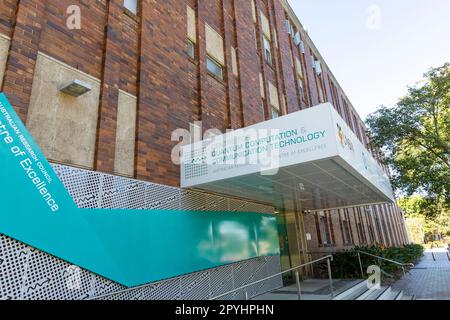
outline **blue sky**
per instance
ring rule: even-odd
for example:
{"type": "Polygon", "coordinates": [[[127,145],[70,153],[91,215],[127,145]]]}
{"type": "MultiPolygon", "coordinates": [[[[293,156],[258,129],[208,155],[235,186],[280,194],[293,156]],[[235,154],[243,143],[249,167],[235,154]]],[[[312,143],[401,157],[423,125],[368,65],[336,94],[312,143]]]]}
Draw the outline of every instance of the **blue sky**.
{"type": "Polygon", "coordinates": [[[408,85],[415,85],[429,68],[443,65],[446,61],[450,61],[450,0],[288,0],[342,87],[363,119],[380,105],[394,105],[398,98],[406,94],[408,85]]]}

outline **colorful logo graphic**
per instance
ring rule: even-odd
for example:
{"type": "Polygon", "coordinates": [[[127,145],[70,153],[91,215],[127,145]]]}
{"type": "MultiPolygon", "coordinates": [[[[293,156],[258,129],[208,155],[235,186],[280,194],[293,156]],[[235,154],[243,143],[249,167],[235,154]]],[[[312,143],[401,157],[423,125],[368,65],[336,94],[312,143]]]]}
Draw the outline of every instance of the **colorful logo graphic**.
{"type": "Polygon", "coordinates": [[[6,98],[4,94],[0,94],[0,180],[2,184],[2,193],[0,207],[0,233],[128,287],[132,287],[262,256],[279,255],[279,249],[277,225],[275,216],[255,213],[207,212],[151,210],[94,210],[78,208],[6,98]]]}
{"type": "Polygon", "coordinates": [[[338,134],[339,141],[342,147],[351,151],[354,152],[354,146],[350,138],[346,135],[345,134],[342,128],[339,124],[337,124],[338,134]]]}

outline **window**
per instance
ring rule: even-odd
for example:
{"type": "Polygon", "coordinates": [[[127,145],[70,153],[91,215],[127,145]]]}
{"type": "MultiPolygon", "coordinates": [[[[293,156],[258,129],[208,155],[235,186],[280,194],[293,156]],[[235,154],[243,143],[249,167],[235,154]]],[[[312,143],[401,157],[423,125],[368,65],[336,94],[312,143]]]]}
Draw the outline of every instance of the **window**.
{"type": "Polygon", "coordinates": [[[272,60],[271,45],[270,40],[265,36],[263,36],[264,51],[265,57],[266,60],[268,64],[272,65],[272,60]]]}
{"type": "Polygon", "coordinates": [[[124,0],[124,7],[134,14],[137,14],[138,4],[137,5],[137,0],[124,0]]]}
{"type": "Polygon", "coordinates": [[[299,93],[301,98],[303,98],[304,92],[303,80],[299,77],[298,79],[299,89],[299,93]]]}
{"type": "Polygon", "coordinates": [[[223,78],[223,67],[217,62],[213,59],[211,57],[207,56],[207,69],[210,74],[217,78],[222,80],[223,78]]]}
{"type": "Polygon", "coordinates": [[[372,211],[370,207],[365,207],[365,215],[367,223],[367,228],[368,230],[370,243],[372,244],[376,242],[376,238],[374,229],[372,223],[372,211]]]}
{"type": "Polygon", "coordinates": [[[368,244],[363,221],[363,217],[362,213],[361,208],[356,208],[356,210],[355,214],[354,212],[357,225],[357,231],[360,244],[368,244]]]}
{"type": "Polygon", "coordinates": [[[210,26],[207,24],[205,24],[205,40],[206,44],[207,60],[206,62],[208,71],[218,79],[223,79],[223,66],[225,66],[224,42],[222,36],[210,26]]]}
{"type": "Polygon", "coordinates": [[[192,59],[195,59],[195,45],[191,40],[187,40],[187,52],[188,56],[192,59]]]}
{"type": "Polygon", "coordinates": [[[329,244],[329,237],[326,222],[326,218],[322,216],[321,216],[319,220],[320,233],[322,241],[322,244],[327,245],[325,244],[329,244]]]}
{"type": "Polygon", "coordinates": [[[279,117],[280,116],[279,111],[278,109],[272,106],[272,119],[275,119],[279,117]]]}
{"type": "Polygon", "coordinates": [[[296,32],[295,36],[294,37],[294,42],[296,46],[299,46],[301,41],[301,37],[299,32],[296,32]]]}
{"type": "Polygon", "coordinates": [[[321,103],[325,103],[326,102],[325,99],[322,83],[322,81],[320,77],[318,77],[317,82],[319,97],[319,99],[321,103]]]}
{"type": "Polygon", "coordinates": [[[292,28],[289,20],[286,20],[285,25],[286,23],[286,30],[288,34],[291,34],[292,32],[292,28]]]}
{"type": "Polygon", "coordinates": [[[196,21],[197,23],[196,13],[194,9],[189,6],[186,6],[187,10],[187,48],[186,48],[188,56],[192,59],[195,59],[196,55],[197,28],[196,21]]]}
{"type": "Polygon", "coordinates": [[[353,240],[351,227],[349,213],[347,209],[343,210],[339,210],[340,219],[341,229],[344,245],[351,245],[354,243],[353,240]]]}
{"type": "Polygon", "coordinates": [[[331,218],[329,214],[329,212],[319,212],[316,214],[316,218],[317,230],[319,239],[322,246],[332,246],[334,243],[334,236],[332,233],[332,225],[331,218]]]}
{"type": "Polygon", "coordinates": [[[318,76],[320,76],[322,74],[322,70],[320,61],[316,60],[315,61],[315,69],[318,76]]]}
{"type": "Polygon", "coordinates": [[[276,86],[271,82],[269,80],[269,97],[270,105],[272,109],[271,114],[272,114],[272,118],[276,118],[279,117],[280,113],[280,104],[278,90],[276,86]]]}

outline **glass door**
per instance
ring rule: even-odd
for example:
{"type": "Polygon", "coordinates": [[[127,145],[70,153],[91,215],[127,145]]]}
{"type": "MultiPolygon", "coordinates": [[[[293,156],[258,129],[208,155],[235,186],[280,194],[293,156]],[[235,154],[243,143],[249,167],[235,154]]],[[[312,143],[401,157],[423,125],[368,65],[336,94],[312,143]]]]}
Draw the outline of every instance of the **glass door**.
{"type": "MultiPolygon", "coordinates": [[[[280,210],[276,210],[276,215],[278,227],[279,241],[280,245],[281,267],[282,271],[288,270],[292,268],[291,254],[290,254],[288,233],[287,231],[286,216],[284,211],[280,210]]],[[[293,273],[287,273],[283,275],[283,284],[286,286],[293,284],[294,282],[293,273]]]]}

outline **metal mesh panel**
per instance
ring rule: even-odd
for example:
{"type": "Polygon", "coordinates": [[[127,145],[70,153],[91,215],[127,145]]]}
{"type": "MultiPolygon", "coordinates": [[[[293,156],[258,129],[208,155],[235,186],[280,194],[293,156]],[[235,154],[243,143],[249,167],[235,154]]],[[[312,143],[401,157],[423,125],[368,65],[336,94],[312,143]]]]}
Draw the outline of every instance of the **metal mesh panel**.
{"type": "MultiPolygon", "coordinates": [[[[112,294],[104,299],[121,300],[198,300],[211,298],[253,281],[280,272],[280,256],[259,258],[179,277],[121,293],[113,293],[125,290],[123,286],[40,251],[27,246],[4,235],[0,235],[0,300],[9,299],[25,299],[64,300],[87,299],[112,294]]],[[[113,176],[54,164],[55,171],[79,207],[84,208],[161,209],[173,210],[180,209],[206,211],[249,211],[265,213],[273,213],[273,207],[207,194],[113,176]]],[[[249,295],[254,296],[283,286],[281,277],[249,288],[249,295]]],[[[228,299],[242,299],[244,295],[240,292],[229,296],[228,299]]]]}
{"type": "Polygon", "coordinates": [[[194,150],[187,152],[183,153],[184,159],[184,174],[186,179],[188,179],[205,176],[208,172],[208,167],[205,160],[198,161],[198,159],[203,159],[205,158],[205,148],[194,150]],[[195,164],[191,164],[195,158],[197,160],[195,164]]]}

